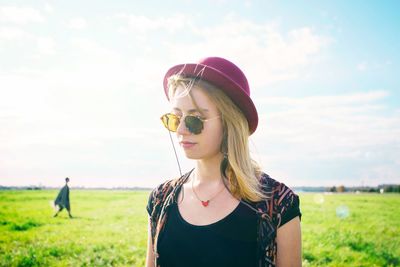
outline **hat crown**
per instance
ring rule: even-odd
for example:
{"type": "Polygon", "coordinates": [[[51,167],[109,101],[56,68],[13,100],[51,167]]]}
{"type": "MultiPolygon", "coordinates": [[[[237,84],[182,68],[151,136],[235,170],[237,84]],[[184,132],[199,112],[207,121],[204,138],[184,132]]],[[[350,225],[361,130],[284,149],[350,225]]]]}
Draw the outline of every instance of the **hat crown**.
{"type": "Polygon", "coordinates": [[[250,90],[248,82],[245,75],[244,74],[239,67],[238,67],[233,63],[223,58],[217,57],[207,57],[202,59],[197,63],[201,64],[218,71],[219,72],[227,78],[234,82],[241,88],[243,92],[250,96],[250,90]]]}

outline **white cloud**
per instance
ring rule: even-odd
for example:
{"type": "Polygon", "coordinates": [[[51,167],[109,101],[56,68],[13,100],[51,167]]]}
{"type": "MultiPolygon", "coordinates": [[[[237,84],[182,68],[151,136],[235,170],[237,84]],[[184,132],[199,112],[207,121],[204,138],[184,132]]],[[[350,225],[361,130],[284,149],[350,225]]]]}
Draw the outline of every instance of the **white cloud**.
{"type": "Polygon", "coordinates": [[[45,21],[45,19],[39,10],[29,7],[4,6],[0,6],[0,21],[13,23],[18,24],[22,24],[33,23],[37,22],[40,23],[45,21]]]}
{"type": "Polygon", "coordinates": [[[187,16],[183,14],[178,14],[168,17],[160,17],[156,18],[126,14],[119,14],[109,18],[124,22],[117,27],[119,33],[134,33],[133,37],[148,47],[150,38],[160,38],[154,34],[175,33],[176,38],[162,38],[163,42],[152,49],[166,49],[164,56],[166,61],[178,63],[182,62],[195,61],[206,56],[217,55],[228,58],[243,68],[251,83],[252,88],[257,87],[262,87],[273,82],[291,80],[301,77],[306,73],[307,67],[319,62],[323,48],[333,40],[329,37],[315,33],[313,29],[308,27],[295,28],[287,32],[281,31],[276,22],[261,23],[240,17],[234,14],[229,14],[225,16],[217,23],[211,26],[198,23],[204,18],[200,16],[187,16]],[[179,37],[181,33],[185,38],[184,42],[179,37]]]}
{"type": "Polygon", "coordinates": [[[88,24],[85,18],[76,17],[69,20],[67,24],[68,28],[79,30],[82,30],[87,28],[88,24]]]}
{"type": "Polygon", "coordinates": [[[46,12],[51,14],[52,12],[53,14],[54,8],[48,3],[46,3],[44,7],[44,9],[46,12]]]}
{"type": "MultiPolygon", "coordinates": [[[[309,56],[315,57],[322,48],[324,41],[308,29],[299,29],[289,33],[283,33],[277,30],[274,24],[258,24],[231,16],[215,27],[197,27],[193,18],[180,15],[152,19],[144,16],[120,15],[117,20],[122,20],[127,31],[145,39],[155,33],[174,34],[184,31],[196,39],[196,43],[187,43],[173,39],[166,45],[158,43],[156,47],[128,56],[122,55],[121,51],[90,38],[74,38],[67,42],[68,52],[54,68],[30,71],[29,66],[12,75],[0,75],[1,84],[7,89],[8,100],[0,101],[0,108],[7,117],[2,117],[0,123],[9,130],[0,134],[2,151],[12,159],[17,153],[25,156],[14,160],[2,161],[2,170],[22,179],[53,160],[64,163],[57,167],[48,168],[40,175],[44,177],[52,177],[72,165],[75,176],[96,177],[108,176],[123,177],[141,170],[138,154],[147,157],[152,154],[143,152],[157,150],[157,156],[151,156],[153,160],[163,159],[167,164],[151,174],[153,181],[146,181],[147,184],[156,184],[164,177],[176,175],[177,171],[168,136],[160,124],[158,116],[169,107],[160,87],[164,72],[170,64],[164,63],[192,58],[196,60],[204,55],[217,54],[228,57],[250,71],[252,76],[260,75],[259,85],[276,80],[292,79],[298,75],[296,68],[313,63],[309,56]],[[282,62],[282,58],[275,55],[276,52],[282,54],[291,53],[299,58],[282,62]],[[152,51],[158,51],[161,44],[164,57],[148,56],[152,51]],[[34,152],[37,147],[41,147],[41,157],[34,158],[34,152]],[[92,170],[88,167],[77,167],[81,164],[96,165],[96,170],[92,170]],[[16,168],[26,161],[31,162],[23,168],[16,168]],[[145,127],[158,129],[155,133],[147,131],[145,127]],[[70,159],[76,157],[75,153],[80,154],[76,162],[70,159]],[[7,103],[19,103],[17,107],[12,107],[7,103]],[[98,172],[100,164],[103,171],[104,175],[98,172]],[[128,163],[124,165],[118,162],[124,160],[128,163]],[[113,151],[115,147],[119,147],[118,152],[113,151]],[[120,175],[117,170],[124,170],[120,175]],[[268,73],[266,78],[263,69],[268,73]],[[154,108],[148,110],[149,105],[154,108]]],[[[41,53],[55,53],[57,43],[51,38],[33,36],[41,53]]],[[[178,152],[183,169],[187,169],[193,164],[184,158],[182,152],[178,152]]],[[[150,176],[147,172],[140,176],[150,176]]]]}
{"type": "Polygon", "coordinates": [[[374,165],[364,170],[360,171],[360,176],[363,182],[367,185],[371,185],[376,186],[382,184],[400,184],[399,169],[400,165],[398,163],[397,166],[390,163],[382,164],[383,163],[375,165],[374,165]]]}
{"type": "Polygon", "coordinates": [[[393,157],[392,153],[400,141],[400,116],[382,104],[377,102],[390,95],[384,91],[372,92],[333,96],[315,96],[299,98],[273,97],[257,100],[257,106],[267,106],[269,111],[261,111],[259,133],[255,134],[255,139],[261,142],[268,140],[269,146],[273,147],[273,144],[279,144],[289,149],[287,150],[278,149],[267,157],[271,160],[288,160],[297,161],[301,159],[327,160],[342,159],[365,159],[393,157]],[[301,153],[291,153],[291,151],[301,151],[301,153]]]}
{"type": "MultiPolygon", "coordinates": [[[[0,120],[1,128],[8,128],[7,132],[0,133],[1,147],[21,146],[40,143],[43,147],[56,145],[57,141],[78,148],[89,140],[77,138],[80,136],[91,136],[92,140],[105,140],[104,134],[109,133],[107,138],[116,140],[124,138],[121,133],[135,137],[134,132],[143,132],[144,121],[149,122],[149,116],[154,117],[155,124],[159,127],[159,116],[165,109],[166,102],[161,92],[160,85],[164,68],[159,63],[147,58],[137,58],[129,63],[123,61],[119,52],[100,43],[87,38],[74,38],[69,44],[71,49],[65,60],[58,61],[57,65],[50,69],[32,69],[28,66],[20,68],[16,71],[0,73],[1,94],[0,101],[0,113],[4,115],[0,120]],[[144,110],[150,100],[156,107],[144,117],[138,110],[144,110]],[[69,125],[77,129],[76,134],[67,129],[65,125],[69,125]],[[85,130],[89,121],[92,131],[85,130]],[[104,125],[112,126],[112,131],[105,129],[104,125]],[[41,130],[35,133],[30,127],[41,130]],[[155,89],[160,93],[153,97],[155,89]],[[62,132],[68,133],[61,138],[62,132]],[[131,130],[132,125],[138,127],[131,130]],[[129,125],[124,128],[120,125],[129,125]]],[[[55,42],[50,38],[42,38],[39,43],[42,52],[55,51],[55,42]]]]}
{"type": "Polygon", "coordinates": [[[127,14],[121,13],[114,16],[116,18],[125,22],[126,24],[124,31],[129,32],[133,32],[139,34],[147,34],[151,31],[155,31],[162,30],[166,31],[170,33],[173,33],[179,30],[184,29],[188,22],[188,18],[181,14],[168,17],[148,17],[141,15],[137,15],[127,14]]]}
{"type": "Polygon", "coordinates": [[[248,8],[252,7],[253,4],[251,0],[245,0],[244,3],[245,7],[248,8]]]}
{"type": "Polygon", "coordinates": [[[44,54],[51,55],[55,54],[55,48],[56,44],[55,40],[51,37],[38,37],[37,40],[37,45],[39,53],[44,54]]]}
{"type": "MultiPolygon", "coordinates": [[[[22,58],[28,62],[34,62],[38,60],[42,60],[42,55],[54,55],[56,52],[56,42],[54,38],[50,36],[41,36],[33,34],[17,27],[0,27],[0,44],[8,42],[12,44],[12,48],[8,50],[9,56],[14,53],[15,57],[22,58]]],[[[3,63],[7,72],[7,64],[13,63],[6,59],[3,63]]],[[[17,69],[30,69],[29,63],[17,69]]]]}
{"type": "Polygon", "coordinates": [[[196,27],[194,22],[187,25],[195,25],[185,28],[186,32],[189,28],[196,37],[196,43],[190,43],[170,41],[167,44],[170,51],[169,56],[175,60],[181,60],[185,62],[190,58],[196,59],[211,55],[219,55],[230,59],[236,63],[244,69],[253,87],[261,87],[269,83],[297,78],[303,72],[305,67],[318,62],[320,53],[323,47],[330,43],[331,39],[314,33],[312,29],[306,27],[295,29],[286,33],[281,32],[277,27],[275,23],[255,23],[249,20],[243,19],[231,14],[225,17],[222,23],[208,27],[196,27]]]}
{"type": "Polygon", "coordinates": [[[358,64],[357,65],[357,70],[361,71],[365,71],[366,70],[368,65],[367,62],[362,62],[358,64]]]}
{"type": "MultiPolygon", "coordinates": [[[[161,86],[164,72],[170,65],[211,55],[226,56],[244,69],[253,88],[279,81],[301,79],[310,66],[318,63],[331,39],[308,27],[302,27],[284,32],[276,23],[261,23],[231,15],[212,25],[196,24],[196,16],[175,15],[168,17],[149,17],[121,14],[112,18],[117,19],[116,30],[120,27],[128,34],[117,36],[115,42],[126,41],[126,47],[110,42],[116,36],[104,31],[106,39],[94,39],[95,35],[67,40],[68,36],[36,36],[14,27],[0,27],[0,40],[22,40],[27,48],[38,49],[39,54],[57,54],[48,60],[27,62],[12,69],[4,68],[0,74],[0,177],[22,177],[19,181],[23,184],[35,175],[47,178],[46,183],[51,183],[53,177],[72,173],[80,184],[91,184],[89,177],[101,179],[111,185],[118,180],[123,185],[128,183],[154,185],[163,179],[177,174],[176,164],[166,131],[160,124],[158,116],[168,108],[161,86]],[[156,160],[164,162],[156,170],[150,169],[156,160]],[[130,37],[142,39],[144,43],[131,42],[130,37]]],[[[382,170],[386,177],[392,177],[398,164],[400,112],[391,110],[384,102],[391,96],[386,90],[336,95],[300,97],[266,97],[264,92],[254,99],[259,110],[260,124],[253,138],[258,149],[258,157],[278,178],[291,184],[308,183],[316,179],[309,174],[322,162],[359,161],[370,163],[377,175],[382,170]],[[302,177],[296,174],[293,165],[312,161],[312,166],[302,177]],[[376,161],[394,161],[397,165],[377,164],[376,161]]],[[[194,164],[185,160],[182,151],[177,151],[184,170],[194,164]]],[[[76,28],[86,27],[88,22],[78,20],[71,24],[76,28]]],[[[365,168],[365,173],[360,173],[361,178],[371,169],[365,168]]]]}
{"type": "Polygon", "coordinates": [[[392,63],[391,60],[384,60],[380,62],[373,62],[363,61],[357,64],[356,69],[361,72],[366,71],[382,70],[382,69],[390,67],[392,63]]]}
{"type": "Polygon", "coordinates": [[[32,36],[30,34],[19,28],[15,27],[9,27],[3,26],[5,27],[0,27],[0,42],[1,40],[10,41],[18,41],[24,39],[29,38],[32,36]]]}
{"type": "MultiPolygon", "coordinates": [[[[166,132],[160,130],[159,115],[163,108],[162,102],[166,102],[161,93],[149,98],[152,93],[151,82],[140,81],[137,85],[130,69],[126,70],[115,61],[108,61],[103,64],[94,61],[92,65],[81,65],[74,71],[65,71],[57,69],[49,70],[24,71],[12,74],[0,73],[0,126],[0,184],[18,184],[23,185],[30,181],[42,179],[44,184],[51,185],[53,178],[67,172],[72,174],[79,185],[89,185],[91,179],[97,178],[102,179],[109,185],[156,185],[155,181],[139,179],[150,175],[143,173],[145,158],[152,155],[143,151],[156,151],[168,144],[166,132]],[[103,65],[103,68],[95,68],[93,73],[87,72],[97,65],[103,65]],[[103,170],[100,175],[98,171],[100,165],[103,170]],[[19,177],[13,180],[6,180],[10,177],[19,177]],[[33,173],[37,173],[34,179],[30,178],[33,173]],[[149,111],[147,105],[155,106],[149,111]],[[154,131],[153,126],[159,128],[154,131]]],[[[86,41],[86,48],[98,47],[95,55],[101,57],[104,51],[106,56],[114,54],[96,43],[86,41]]],[[[158,175],[152,172],[156,179],[167,172],[161,167],[158,175]]],[[[148,71],[151,66],[142,65],[148,71]]],[[[141,70],[141,61],[136,70],[141,70]]],[[[157,84],[161,78],[157,77],[157,84]]],[[[142,77],[146,80],[147,76],[142,77]]]]}
{"type": "Polygon", "coordinates": [[[86,38],[71,38],[70,43],[74,49],[76,51],[83,52],[86,57],[90,57],[97,58],[100,60],[108,61],[112,61],[114,62],[118,61],[122,58],[121,57],[117,51],[103,46],[98,42],[92,39],[86,38]]]}
{"type": "Polygon", "coordinates": [[[286,105],[297,106],[295,105],[304,106],[321,106],[325,107],[335,105],[333,106],[338,106],[352,104],[364,104],[384,99],[390,94],[386,91],[378,90],[377,91],[365,92],[353,93],[345,95],[336,95],[314,96],[310,96],[301,98],[281,97],[271,97],[259,98],[255,100],[260,104],[275,105],[279,106],[286,105]]]}
{"type": "Polygon", "coordinates": [[[266,97],[255,101],[259,111],[259,127],[252,137],[252,150],[258,160],[267,172],[291,185],[305,185],[311,183],[315,185],[355,185],[361,180],[365,181],[367,185],[376,185],[380,183],[400,182],[398,158],[400,158],[400,112],[386,105],[386,100],[391,96],[388,92],[380,90],[369,92],[360,92],[348,94],[324,96],[296,97],[266,97]]]}

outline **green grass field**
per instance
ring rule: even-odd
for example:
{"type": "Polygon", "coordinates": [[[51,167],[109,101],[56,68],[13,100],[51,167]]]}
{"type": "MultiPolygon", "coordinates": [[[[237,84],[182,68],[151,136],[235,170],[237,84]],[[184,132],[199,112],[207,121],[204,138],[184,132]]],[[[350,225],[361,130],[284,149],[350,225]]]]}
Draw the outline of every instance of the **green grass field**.
{"type": "MultiPolygon", "coordinates": [[[[136,191],[86,190],[72,190],[70,194],[73,219],[69,219],[65,211],[61,212],[57,218],[52,218],[53,210],[50,204],[58,192],[50,190],[26,191],[0,191],[0,266],[144,266],[147,240],[147,214],[145,208],[149,192],[136,191]]],[[[300,193],[302,218],[303,254],[303,266],[400,266],[400,195],[384,194],[335,194],[331,195],[300,193]]]]}

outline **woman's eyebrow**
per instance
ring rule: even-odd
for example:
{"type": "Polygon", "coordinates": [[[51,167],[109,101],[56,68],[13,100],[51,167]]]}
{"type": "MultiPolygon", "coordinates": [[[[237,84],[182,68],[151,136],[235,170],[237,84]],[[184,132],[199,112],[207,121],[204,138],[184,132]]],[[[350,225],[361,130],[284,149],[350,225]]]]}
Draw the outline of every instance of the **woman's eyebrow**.
{"type": "MultiPolygon", "coordinates": [[[[188,113],[193,113],[200,112],[196,109],[191,109],[186,112],[188,113]]],[[[175,107],[174,106],[173,110],[181,112],[181,110],[179,108],[175,107]]],[[[206,113],[210,112],[209,111],[208,109],[202,109],[200,110],[206,113]]]]}

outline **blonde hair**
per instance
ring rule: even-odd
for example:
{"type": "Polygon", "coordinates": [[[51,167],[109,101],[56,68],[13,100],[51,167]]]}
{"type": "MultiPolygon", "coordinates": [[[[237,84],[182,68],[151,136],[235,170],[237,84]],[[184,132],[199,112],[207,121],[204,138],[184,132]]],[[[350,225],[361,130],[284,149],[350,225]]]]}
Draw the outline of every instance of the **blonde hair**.
{"type": "Polygon", "coordinates": [[[202,112],[198,107],[191,93],[191,89],[195,84],[208,95],[210,99],[217,107],[220,113],[223,126],[223,140],[221,144],[221,152],[227,155],[227,162],[225,158],[221,164],[221,173],[226,176],[229,182],[228,189],[235,198],[256,202],[268,198],[262,191],[260,186],[259,179],[262,173],[257,162],[251,159],[249,149],[249,128],[247,119],[242,112],[224,92],[215,86],[203,80],[190,77],[184,77],[178,74],[168,78],[168,95],[171,100],[174,95],[176,90],[179,85],[183,86],[187,91],[193,103],[200,113],[202,112]]]}

